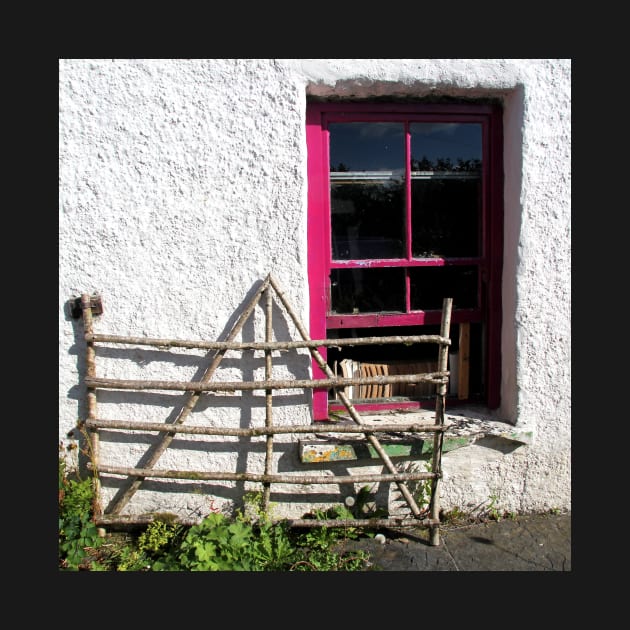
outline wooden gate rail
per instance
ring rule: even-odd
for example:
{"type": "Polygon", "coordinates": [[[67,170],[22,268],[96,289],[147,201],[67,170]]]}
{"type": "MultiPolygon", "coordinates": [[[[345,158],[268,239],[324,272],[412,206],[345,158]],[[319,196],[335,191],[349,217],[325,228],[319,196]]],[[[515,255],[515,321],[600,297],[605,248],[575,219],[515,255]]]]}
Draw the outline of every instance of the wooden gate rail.
{"type": "MultiPolygon", "coordinates": [[[[299,519],[287,518],[282,521],[291,527],[353,527],[364,528],[368,526],[372,528],[379,527],[432,527],[440,524],[426,517],[420,520],[399,516],[393,516],[388,518],[352,519],[299,519]]],[[[121,515],[110,516],[105,514],[98,517],[96,524],[101,525],[147,525],[155,520],[155,514],[121,515]]],[[[177,519],[178,524],[190,526],[198,524],[198,519],[182,518],[177,519]]]]}
{"type": "Polygon", "coordinates": [[[96,334],[92,333],[84,335],[85,341],[96,342],[110,342],[120,344],[157,346],[161,349],[167,349],[171,347],[178,347],[192,349],[257,350],[284,350],[304,348],[356,346],[365,345],[401,343],[407,345],[422,343],[444,344],[450,345],[451,341],[439,335],[393,336],[380,336],[300,341],[238,342],[211,342],[171,339],[151,338],[96,334]]]}
{"type": "Polygon", "coordinates": [[[294,475],[243,473],[222,472],[214,471],[210,472],[198,471],[149,469],[100,465],[98,471],[116,475],[135,475],[149,478],[188,479],[210,481],[214,480],[229,481],[245,481],[292,484],[321,484],[368,483],[382,481],[388,482],[430,479],[434,478],[435,474],[431,472],[384,474],[322,475],[294,475]]]}
{"type": "Polygon", "coordinates": [[[89,388],[134,390],[166,390],[189,391],[226,391],[272,389],[338,388],[354,384],[380,384],[428,382],[438,384],[443,382],[449,376],[442,372],[401,375],[365,377],[338,377],[326,379],[293,379],[269,381],[232,381],[207,383],[199,381],[163,381],[141,380],[122,380],[98,378],[86,378],[85,383],[89,388]]]}
{"type": "MultiPolygon", "coordinates": [[[[180,426],[174,427],[163,423],[139,422],[120,420],[104,420],[94,419],[85,422],[86,427],[93,429],[104,428],[149,431],[155,431],[167,433],[183,433],[207,435],[217,435],[247,437],[275,434],[304,433],[313,433],[319,430],[311,425],[280,425],[272,427],[224,428],[193,426],[180,426]]],[[[377,426],[363,425],[359,432],[354,425],[335,424],[331,425],[325,422],[318,422],[324,430],[336,433],[380,433],[403,432],[418,433],[442,431],[447,429],[443,426],[416,424],[381,424],[377,426]]]]}
{"type": "Polygon", "coordinates": [[[440,335],[398,336],[311,340],[272,276],[267,275],[224,342],[210,342],[93,334],[91,299],[86,294],[81,297],[85,337],[87,347],[85,384],[88,392],[87,418],[84,423],[89,433],[92,460],[88,465],[96,474],[95,523],[106,524],[145,521],[145,517],[124,516],[119,513],[146,478],[247,481],[263,483],[263,509],[269,505],[270,484],[335,484],[369,482],[395,482],[410,508],[414,518],[391,517],[387,519],[283,519],[293,526],[421,526],[430,527],[430,544],[439,545],[439,482],[441,478],[441,456],[444,427],[444,410],[449,373],[447,367],[452,298],[444,299],[440,335]],[[363,434],[379,455],[389,473],[345,475],[289,475],[271,474],[274,434],[313,433],[318,431],[363,434]],[[176,347],[218,350],[201,381],[125,380],[96,378],[95,343],[156,346],[161,349],[176,347]],[[197,471],[156,470],[155,464],[177,433],[232,436],[266,436],[265,474],[197,471]],[[433,343],[439,346],[437,372],[401,375],[342,378],[334,374],[316,348],[361,345],[392,344],[411,345],[415,343],[433,343]],[[435,424],[414,423],[371,426],[365,424],[344,392],[344,388],[350,385],[408,383],[428,382],[436,385],[435,424]],[[96,393],[98,389],[149,390],[178,390],[190,393],[187,401],[173,423],[164,423],[98,419],[96,412],[96,393]],[[265,390],[266,402],[265,426],[234,429],[182,425],[198,401],[202,392],[252,390],[265,390]],[[355,424],[351,425],[323,422],[308,426],[300,425],[274,426],[272,420],[272,394],[274,389],[334,389],[355,424]],[[161,439],[152,448],[144,468],[107,466],[100,463],[99,433],[100,429],[123,429],[135,431],[159,431],[161,439]],[[434,433],[432,472],[399,472],[376,437],[383,433],[434,433]],[[265,352],[265,379],[260,381],[209,381],[227,350],[261,350],[265,352]],[[272,380],[272,351],[307,348],[327,378],[272,380]],[[302,341],[272,341],[272,298],[270,288],[274,291],[302,336],[302,341]],[[265,292],[266,342],[237,342],[233,340],[255,308],[265,292]],[[118,500],[113,501],[107,514],[100,505],[100,477],[101,473],[130,476],[131,485],[118,500]],[[419,509],[405,482],[431,479],[429,517],[419,509]]]}

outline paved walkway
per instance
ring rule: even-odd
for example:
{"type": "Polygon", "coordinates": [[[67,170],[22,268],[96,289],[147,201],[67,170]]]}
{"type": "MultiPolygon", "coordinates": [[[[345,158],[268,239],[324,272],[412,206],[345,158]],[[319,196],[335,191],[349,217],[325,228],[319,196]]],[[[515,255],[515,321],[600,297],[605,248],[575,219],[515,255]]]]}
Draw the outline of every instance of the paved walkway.
{"type": "Polygon", "coordinates": [[[443,524],[441,528],[441,544],[435,548],[427,542],[427,530],[416,530],[410,529],[384,532],[386,542],[382,543],[372,537],[343,543],[349,549],[364,549],[370,552],[373,569],[381,571],[571,571],[571,513],[558,515],[548,514],[524,515],[512,519],[460,525],[443,524]]]}

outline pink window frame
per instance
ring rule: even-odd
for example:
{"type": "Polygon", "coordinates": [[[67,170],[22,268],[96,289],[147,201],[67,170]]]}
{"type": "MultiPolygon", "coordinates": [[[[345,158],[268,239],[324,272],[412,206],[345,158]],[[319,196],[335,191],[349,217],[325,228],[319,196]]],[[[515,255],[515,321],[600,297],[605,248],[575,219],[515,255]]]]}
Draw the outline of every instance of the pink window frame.
{"type": "MultiPolygon", "coordinates": [[[[418,325],[438,323],[442,313],[429,311],[384,316],[376,314],[328,316],[328,301],[330,293],[329,278],[331,268],[352,267],[352,261],[331,261],[328,144],[327,123],[346,121],[407,121],[416,119],[425,122],[481,122],[483,132],[483,169],[482,262],[478,265],[484,280],[480,284],[484,289],[478,312],[454,309],[451,320],[453,324],[485,320],[487,325],[486,396],[485,404],[490,408],[498,408],[500,401],[500,376],[501,284],[503,249],[502,162],[502,111],[497,104],[455,104],[451,105],[317,102],[307,104],[306,125],[308,192],[308,270],[310,305],[309,325],[311,339],[325,339],[327,327],[418,325]]],[[[328,419],[328,389],[313,389],[313,417],[314,421],[328,419]]],[[[377,403],[360,406],[360,410],[379,410],[420,406],[412,400],[408,403],[377,403]]],[[[393,264],[397,266],[410,267],[415,265],[408,250],[406,260],[393,264]]],[[[317,364],[312,362],[313,378],[326,378],[317,364]]],[[[393,261],[369,261],[372,267],[391,266],[393,261]]],[[[325,346],[318,349],[325,360],[327,355],[325,346]]],[[[409,229],[410,213],[408,208],[407,219],[409,229]]]]}

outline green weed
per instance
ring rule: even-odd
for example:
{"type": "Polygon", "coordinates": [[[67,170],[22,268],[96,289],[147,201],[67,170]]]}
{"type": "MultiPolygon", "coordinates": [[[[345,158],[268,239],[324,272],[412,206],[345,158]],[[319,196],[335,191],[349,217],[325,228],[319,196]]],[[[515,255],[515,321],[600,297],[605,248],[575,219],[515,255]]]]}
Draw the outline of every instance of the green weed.
{"type": "MultiPolygon", "coordinates": [[[[229,518],[211,505],[211,511],[199,524],[192,526],[179,525],[173,515],[158,515],[145,527],[133,534],[110,533],[103,536],[93,521],[94,487],[92,478],[81,479],[77,473],[68,474],[64,458],[59,458],[59,570],[120,571],[356,571],[369,567],[369,554],[365,551],[349,552],[343,549],[343,541],[369,534],[356,527],[336,527],[290,528],[285,521],[272,522],[269,511],[263,510],[262,493],[248,493],[244,498],[244,510],[236,512],[235,518],[229,518]]],[[[345,505],[337,505],[324,510],[317,510],[305,517],[319,519],[347,519],[356,517],[345,505]]],[[[360,514],[371,513],[365,504],[371,496],[366,488],[361,490],[357,504],[360,514]]]]}
{"type": "Polygon", "coordinates": [[[95,569],[92,553],[103,544],[103,540],[99,535],[98,531],[91,519],[92,504],[94,492],[91,478],[81,479],[76,471],[69,475],[66,469],[66,463],[63,458],[59,458],[58,531],[58,552],[60,569],[64,570],[75,571],[82,569],[95,569]]]}

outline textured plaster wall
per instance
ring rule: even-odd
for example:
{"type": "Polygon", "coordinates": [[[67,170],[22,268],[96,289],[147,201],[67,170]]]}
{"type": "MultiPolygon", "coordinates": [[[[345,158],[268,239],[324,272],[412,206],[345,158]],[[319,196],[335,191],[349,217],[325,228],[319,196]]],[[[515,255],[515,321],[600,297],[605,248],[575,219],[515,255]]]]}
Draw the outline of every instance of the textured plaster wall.
{"type": "MultiPolygon", "coordinates": [[[[86,395],[81,381],[85,370],[81,321],[69,318],[66,301],[85,292],[101,294],[105,313],[95,319],[95,333],[203,340],[223,339],[259,281],[272,272],[301,321],[308,322],[305,108],[307,94],[328,98],[411,97],[442,95],[469,98],[499,97],[504,103],[505,201],[501,407],[497,417],[533,433],[532,444],[512,450],[482,442],[444,456],[443,505],[477,505],[493,494],[507,510],[570,509],[570,253],[571,60],[356,59],[92,60],[59,60],[59,441],[65,449],[78,419],[86,418],[86,395]]],[[[98,353],[97,372],[100,377],[187,380],[199,378],[209,363],[205,352],[172,350],[167,354],[148,349],[111,348],[98,353]]],[[[216,482],[199,490],[191,482],[147,481],[127,511],[168,510],[195,517],[207,513],[211,500],[226,506],[241,496],[245,486],[216,482]]],[[[244,440],[207,448],[209,438],[179,435],[160,461],[160,467],[244,470],[263,466],[264,440],[249,453],[244,440]]],[[[182,394],[106,392],[98,400],[99,417],[164,421],[182,407],[182,394]]],[[[219,396],[196,407],[191,422],[243,427],[264,422],[265,408],[262,392],[219,396]]],[[[141,441],[119,433],[102,437],[102,459],[120,466],[136,466],[156,435],[147,433],[141,441]]],[[[274,407],[274,422],[310,424],[309,391],[280,391],[274,407]]],[[[229,353],[215,378],[226,380],[261,378],[265,369],[261,353],[229,353]]],[[[288,352],[273,358],[280,377],[308,378],[310,361],[305,352],[288,352]]],[[[278,471],[304,471],[288,438],[276,437],[278,471]]],[[[299,338],[283,310],[274,306],[274,334],[277,339],[299,338]]],[[[238,339],[249,340],[264,338],[264,312],[259,308],[238,339]]],[[[102,488],[106,502],[118,492],[122,477],[102,488]]],[[[323,504],[338,500],[331,485],[318,494],[323,504]]],[[[300,486],[289,486],[286,492],[297,494],[300,486]]]]}

